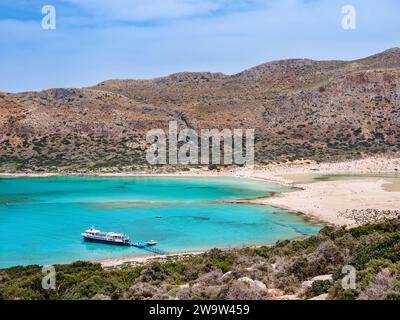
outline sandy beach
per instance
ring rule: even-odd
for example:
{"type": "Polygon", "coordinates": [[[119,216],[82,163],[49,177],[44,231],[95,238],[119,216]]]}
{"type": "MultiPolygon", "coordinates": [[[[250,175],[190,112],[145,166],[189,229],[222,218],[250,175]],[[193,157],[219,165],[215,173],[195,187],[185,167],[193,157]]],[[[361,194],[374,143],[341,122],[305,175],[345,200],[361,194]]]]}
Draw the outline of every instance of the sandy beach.
{"type": "Polygon", "coordinates": [[[164,260],[169,258],[173,258],[189,256],[198,255],[204,253],[204,251],[191,251],[189,252],[176,253],[165,255],[158,255],[152,254],[136,256],[118,257],[120,258],[103,259],[98,261],[104,268],[111,267],[118,267],[123,265],[127,265],[142,264],[151,261],[157,261],[164,260]]]}
{"type": "Polygon", "coordinates": [[[355,226],[363,223],[374,222],[378,220],[400,216],[400,174],[398,179],[395,174],[400,171],[400,158],[372,157],[366,159],[346,162],[315,164],[294,164],[287,166],[278,166],[274,168],[268,168],[254,171],[251,177],[257,179],[262,179],[298,188],[296,191],[277,195],[273,197],[246,201],[250,203],[275,206],[304,214],[309,217],[331,224],[339,226],[355,226]],[[315,180],[311,178],[326,175],[339,175],[342,177],[328,181],[320,180],[315,180]]]}
{"type": "Polygon", "coordinates": [[[386,212],[388,219],[399,210],[400,204],[400,192],[388,192],[383,189],[383,185],[387,183],[384,179],[372,178],[371,179],[318,182],[312,184],[300,185],[302,190],[289,193],[280,194],[271,198],[259,199],[251,200],[246,202],[257,204],[270,205],[302,213],[308,216],[330,224],[341,226],[354,226],[359,224],[356,218],[359,213],[366,215],[369,211],[374,214],[370,218],[366,216],[364,222],[374,222],[370,219],[375,219],[375,212],[380,212],[383,219],[386,212]]]}
{"type": "MultiPolygon", "coordinates": [[[[210,171],[203,169],[196,169],[186,172],[155,174],[143,172],[99,173],[87,174],[84,176],[115,177],[237,177],[262,180],[296,188],[291,192],[278,194],[271,197],[233,201],[237,203],[250,203],[260,205],[268,205],[286,209],[302,214],[314,220],[329,224],[340,226],[354,226],[362,224],[400,216],[400,175],[396,176],[400,169],[400,158],[372,157],[361,160],[333,163],[318,163],[303,162],[257,167],[252,170],[234,170],[210,171]],[[313,178],[327,175],[342,175],[338,178],[316,180],[313,178]]],[[[109,259],[100,261],[104,267],[118,266],[128,263],[143,263],[147,261],[160,258],[160,256],[149,255],[109,259]]],[[[81,174],[57,173],[18,173],[14,174],[0,174],[0,177],[39,177],[62,176],[81,176],[81,174]]],[[[178,256],[193,254],[197,254],[201,252],[187,252],[161,257],[178,256]]]]}
{"type": "Polygon", "coordinates": [[[296,188],[296,191],[277,195],[273,197],[234,201],[238,203],[250,203],[262,205],[270,205],[301,213],[311,218],[324,222],[340,226],[352,226],[367,222],[371,222],[383,217],[396,217],[400,208],[400,157],[393,157],[377,156],[364,159],[333,163],[316,163],[309,161],[300,161],[287,164],[273,164],[266,166],[256,166],[253,170],[235,169],[212,171],[201,168],[195,168],[188,171],[169,173],[129,172],[114,172],[77,174],[65,173],[1,173],[0,177],[12,177],[16,178],[27,177],[78,176],[114,177],[235,177],[262,180],[296,188]],[[331,181],[316,180],[312,178],[326,175],[346,175],[340,179],[331,181]],[[351,215],[367,215],[373,212],[371,218],[359,219],[351,215]],[[364,174],[364,177],[350,177],[364,174]],[[395,174],[399,173],[398,181],[395,174]]]}

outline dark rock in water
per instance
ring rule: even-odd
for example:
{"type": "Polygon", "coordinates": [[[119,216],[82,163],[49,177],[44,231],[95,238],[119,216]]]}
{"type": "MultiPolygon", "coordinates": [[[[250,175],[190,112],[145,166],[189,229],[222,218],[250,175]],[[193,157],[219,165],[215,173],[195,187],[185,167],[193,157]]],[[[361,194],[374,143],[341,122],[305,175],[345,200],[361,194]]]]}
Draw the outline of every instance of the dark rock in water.
{"type": "Polygon", "coordinates": [[[196,216],[191,217],[195,220],[198,220],[207,221],[211,219],[207,217],[196,216]]]}
{"type": "Polygon", "coordinates": [[[211,187],[185,187],[185,189],[211,189],[211,187]]]}

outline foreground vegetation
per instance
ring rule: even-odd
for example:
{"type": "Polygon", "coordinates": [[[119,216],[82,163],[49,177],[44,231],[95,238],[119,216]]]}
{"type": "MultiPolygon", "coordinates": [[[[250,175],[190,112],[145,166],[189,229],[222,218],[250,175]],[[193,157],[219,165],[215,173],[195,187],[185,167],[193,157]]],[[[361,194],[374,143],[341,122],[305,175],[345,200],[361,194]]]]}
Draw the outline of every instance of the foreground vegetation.
{"type": "Polygon", "coordinates": [[[373,225],[367,225],[348,230],[342,228],[324,227],[318,235],[302,240],[279,242],[271,247],[250,248],[227,250],[213,250],[197,256],[174,257],[141,264],[127,264],[114,268],[103,269],[99,264],[84,262],[56,266],[56,290],[43,290],[41,284],[43,276],[40,266],[17,267],[0,270],[0,299],[291,299],[296,298],[307,299],[324,294],[324,298],[333,299],[400,299],[400,218],[373,225]],[[356,287],[352,289],[342,289],[342,268],[346,265],[352,265],[356,270],[356,287]],[[324,275],[323,279],[311,281],[314,277],[324,275]]]}

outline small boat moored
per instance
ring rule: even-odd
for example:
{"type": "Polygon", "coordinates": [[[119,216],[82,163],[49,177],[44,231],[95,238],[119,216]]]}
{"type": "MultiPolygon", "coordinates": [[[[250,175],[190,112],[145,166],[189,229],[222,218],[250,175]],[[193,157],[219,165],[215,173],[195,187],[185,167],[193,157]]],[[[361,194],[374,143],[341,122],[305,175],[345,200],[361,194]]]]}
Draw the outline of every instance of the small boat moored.
{"type": "Polygon", "coordinates": [[[157,245],[157,241],[153,240],[149,240],[151,241],[146,242],[147,245],[152,246],[157,245]]]}
{"type": "Polygon", "coordinates": [[[110,244],[115,245],[129,246],[131,245],[129,237],[123,234],[120,234],[112,232],[102,232],[93,228],[91,228],[80,234],[82,235],[84,240],[86,241],[93,242],[110,244]]]}

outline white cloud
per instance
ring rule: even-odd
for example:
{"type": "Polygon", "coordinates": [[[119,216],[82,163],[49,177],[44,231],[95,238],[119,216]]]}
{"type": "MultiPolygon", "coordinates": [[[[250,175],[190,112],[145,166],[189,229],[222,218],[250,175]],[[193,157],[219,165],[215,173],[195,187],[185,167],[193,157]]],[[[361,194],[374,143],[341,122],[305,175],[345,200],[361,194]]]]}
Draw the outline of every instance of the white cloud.
{"type": "MultiPolygon", "coordinates": [[[[69,6],[68,16],[60,7],[57,30],[45,31],[40,28],[40,21],[0,21],[0,69],[2,73],[0,80],[0,91],[35,89],[53,87],[86,86],[111,78],[149,78],[179,71],[220,71],[231,74],[266,61],[285,58],[344,59],[360,58],[400,44],[398,34],[400,23],[398,16],[400,5],[399,0],[387,0],[380,2],[373,0],[352,0],[358,12],[358,28],[353,32],[344,31],[341,27],[341,4],[348,4],[347,0],[324,0],[308,2],[304,0],[230,0],[230,5],[224,0],[206,0],[220,6],[219,12],[205,17],[190,11],[175,11],[174,15],[159,7],[157,13],[149,12],[146,19],[168,19],[173,16],[185,19],[171,19],[164,23],[147,24],[113,23],[101,24],[101,13],[110,5],[100,0],[95,3],[105,5],[101,8],[97,8],[84,14],[82,8],[69,6]],[[65,18],[74,19],[64,24],[65,18]],[[85,16],[89,21],[79,22],[85,16]],[[262,4],[256,10],[257,2],[262,4]]],[[[118,21],[118,13],[108,14],[106,21],[118,21]]]]}

